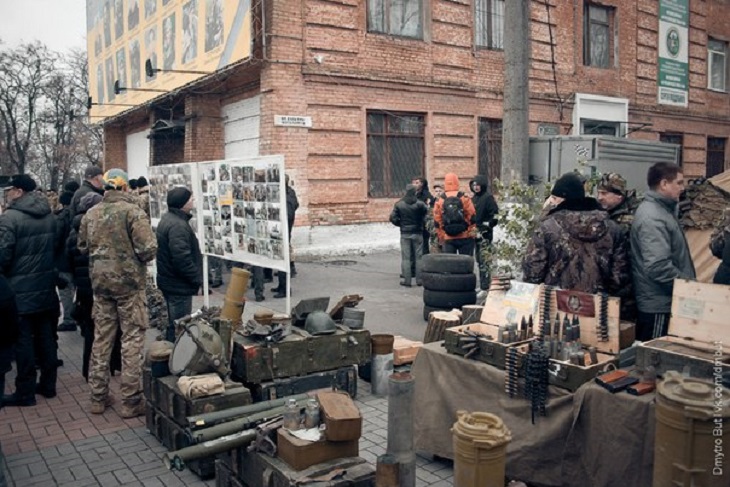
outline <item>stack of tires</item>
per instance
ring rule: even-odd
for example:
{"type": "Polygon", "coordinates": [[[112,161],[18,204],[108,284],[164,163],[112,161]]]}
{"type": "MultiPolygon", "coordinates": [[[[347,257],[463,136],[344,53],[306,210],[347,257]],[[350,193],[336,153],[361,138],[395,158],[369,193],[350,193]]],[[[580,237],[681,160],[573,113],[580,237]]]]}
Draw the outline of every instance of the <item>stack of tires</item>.
{"type": "Polygon", "coordinates": [[[423,315],[424,320],[428,320],[429,314],[433,311],[449,310],[476,303],[477,297],[476,286],[477,282],[474,270],[474,260],[472,256],[453,254],[428,254],[421,259],[421,279],[424,290],[423,298],[424,302],[423,315]]]}

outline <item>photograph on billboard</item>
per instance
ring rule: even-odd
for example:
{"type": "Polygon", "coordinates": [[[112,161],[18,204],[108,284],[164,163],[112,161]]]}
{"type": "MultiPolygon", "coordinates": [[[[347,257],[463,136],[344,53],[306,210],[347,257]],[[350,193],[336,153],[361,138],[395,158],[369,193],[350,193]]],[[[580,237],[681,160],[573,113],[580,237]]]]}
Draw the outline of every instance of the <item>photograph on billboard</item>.
{"type": "Polygon", "coordinates": [[[95,123],[129,109],[129,105],[138,105],[232,64],[247,58],[251,55],[251,0],[87,0],[87,41],[89,80],[89,96],[93,98],[90,113],[95,123]],[[153,70],[150,74],[145,68],[148,59],[153,70]],[[172,70],[172,72],[156,72],[155,69],[172,70]],[[121,90],[115,94],[116,82],[121,90]],[[173,71],[196,71],[188,73],[173,71]]]}

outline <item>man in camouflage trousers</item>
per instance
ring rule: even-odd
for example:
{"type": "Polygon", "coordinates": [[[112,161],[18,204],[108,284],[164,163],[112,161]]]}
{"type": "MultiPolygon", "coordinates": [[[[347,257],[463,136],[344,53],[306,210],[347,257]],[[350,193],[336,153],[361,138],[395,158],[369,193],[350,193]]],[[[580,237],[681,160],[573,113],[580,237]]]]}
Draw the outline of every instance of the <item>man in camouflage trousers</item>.
{"type": "Polygon", "coordinates": [[[145,410],[141,384],[142,355],[148,319],[145,297],[146,263],[154,259],[157,251],[157,241],[149,220],[133,195],[127,193],[128,181],[127,173],[119,169],[112,169],[104,175],[106,192],[101,203],[92,208],[83,219],[80,226],[77,245],[80,252],[89,254],[91,263],[91,278],[94,298],[93,315],[96,327],[88,382],[91,390],[91,413],[101,415],[112,401],[109,395],[109,366],[113,343],[118,327],[122,332],[122,371],[121,388],[122,400],[121,417],[128,418],[143,415],[145,410]]]}
{"type": "MultiPolygon", "coordinates": [[[[628,191],[626,180],[618,173],[609,172],[603,175],[597,186],[597,199],[602,208],[607,212],[611,220],[619,226],[628,251],[630,252],[630,232],[635,212],[639,202],[635,195],[634,191],[628,191]]],[[[633,287],[633,283],[629,281],[616,295],[621,298],[621,319],[635,321],[637,310],[633,287]]]]}

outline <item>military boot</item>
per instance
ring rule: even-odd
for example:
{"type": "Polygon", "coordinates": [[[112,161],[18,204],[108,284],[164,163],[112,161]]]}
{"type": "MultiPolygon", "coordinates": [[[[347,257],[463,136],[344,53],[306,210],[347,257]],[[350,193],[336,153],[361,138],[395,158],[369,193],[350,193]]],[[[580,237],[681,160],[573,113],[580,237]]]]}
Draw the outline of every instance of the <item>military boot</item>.
{"type": "Polygon", "coordinates": [[[138,402],[131,404],[126,403],[122,404],[120,415],[123,418],[128,419],[133,418],[138,416],[142,416],[146,414],[146,408],[144,399],[140,399],[138,402]]]}
{"type": "Polygon", "coordinates": [[[111,406],[113,404],[114,400],[112,396],[108,396],[104,401],[96,401],[92,399],[90,408],[89,412],[93,414],[103,414],[106,408],[111,406]]]}

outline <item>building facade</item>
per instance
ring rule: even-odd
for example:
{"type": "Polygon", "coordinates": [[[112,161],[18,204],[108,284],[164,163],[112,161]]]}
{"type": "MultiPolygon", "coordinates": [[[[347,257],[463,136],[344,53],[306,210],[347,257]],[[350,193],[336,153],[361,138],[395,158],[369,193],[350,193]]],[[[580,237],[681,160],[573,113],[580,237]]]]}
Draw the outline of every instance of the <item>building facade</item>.
{"type": "MultiPolygon", "coordinates": [[[[465,182],[479,172],[497,178],[500,170],[504,72],[505,0],[259,0],[253,3],[253,56],[104,121],[106,167],[128,167],[133,178],[144,166],[282,153],[301,202],[294,234],[315,234],[319,226],[385,223],[394,202],[414,176],[425,176],[432,185],[453,171],[465,182]]],[[[729,73],[730,0],[688,0],[686,107],[658,103],[658,84],[667,78],[660,67],[659,48],[665,34],[660,27],[660,4],[669,0],[620,0],[584,1],[535,0],[531,2],[530,134],[606,134],[681,144],[681,162],[688,178],[716,174],[730,167],[730,86],[729,73]]]]}

